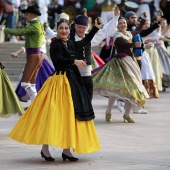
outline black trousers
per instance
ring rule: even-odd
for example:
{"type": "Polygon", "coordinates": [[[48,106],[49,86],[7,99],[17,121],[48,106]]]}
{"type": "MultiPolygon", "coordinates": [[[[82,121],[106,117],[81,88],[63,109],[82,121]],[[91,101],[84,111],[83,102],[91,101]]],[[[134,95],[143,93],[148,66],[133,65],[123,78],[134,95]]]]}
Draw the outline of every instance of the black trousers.
{"type": "Polygon", "coordinates": [[[93,85],[92,76],[87,76],[83,77],[82,75],[82,79],[85,87],[88,93],[90,99],[92,102],[93,94],[93,85]]]}

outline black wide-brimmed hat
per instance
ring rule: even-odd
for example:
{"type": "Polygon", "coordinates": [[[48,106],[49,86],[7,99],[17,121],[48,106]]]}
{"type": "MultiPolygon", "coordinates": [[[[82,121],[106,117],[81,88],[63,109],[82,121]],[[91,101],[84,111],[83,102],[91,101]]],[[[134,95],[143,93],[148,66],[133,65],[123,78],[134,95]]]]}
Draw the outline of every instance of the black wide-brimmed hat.
{"type": "Polygon", "coordinates": [[[37,14],[39,17],[41,14],[37,7],[33,6],[29,6],[26,10],[21,10],[22,13],[27,13],[25,12],[37,14]]]}

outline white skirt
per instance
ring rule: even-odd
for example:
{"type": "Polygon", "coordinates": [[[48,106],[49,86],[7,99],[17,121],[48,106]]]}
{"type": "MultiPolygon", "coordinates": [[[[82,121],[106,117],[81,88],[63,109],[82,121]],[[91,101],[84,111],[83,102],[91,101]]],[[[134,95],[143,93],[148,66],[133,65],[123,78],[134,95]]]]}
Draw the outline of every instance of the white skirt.
{"type": "Polygon", "coordinates": [[[141,62],[142,62],[141,71],[142,80],[155,80],[155,77],[151,62],[150,58],[147,52],[145,50],[142,55],[141,62]]]}

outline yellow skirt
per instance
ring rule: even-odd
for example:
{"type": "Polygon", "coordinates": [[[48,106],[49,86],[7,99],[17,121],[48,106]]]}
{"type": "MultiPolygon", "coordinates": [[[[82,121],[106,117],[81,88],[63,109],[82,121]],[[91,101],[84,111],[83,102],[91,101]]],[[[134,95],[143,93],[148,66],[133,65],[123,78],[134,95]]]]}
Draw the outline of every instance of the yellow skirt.
{"type": "Polygon", "coordinates": [[[87,121],[80,121],[75,118],[71,92],[70,85],[67,78],[65,74],[64,75],[60,74],[58,75],[54,74],[53,76],[49,77],[30,106],[27,110],[22,116],[13,129],[10,134],[9,137],[19,142],[23,142],[27,144],[31,144],[36,145],[46,144],[56,146],[65,149],[69,148],[73,148],[75,153],[88,153],[96,151],[100,149],[100,146],[93,120],[87,121]]]}

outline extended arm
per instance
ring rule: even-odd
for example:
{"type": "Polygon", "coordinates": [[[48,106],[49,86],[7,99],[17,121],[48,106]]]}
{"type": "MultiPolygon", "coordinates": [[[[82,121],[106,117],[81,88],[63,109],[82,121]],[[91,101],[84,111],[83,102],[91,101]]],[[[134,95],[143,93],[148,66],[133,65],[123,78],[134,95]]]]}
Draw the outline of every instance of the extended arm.
{"type": "Polygon", "coordinates": [[[55,32],[49,27],[48,26],[45,30],[45,31],[49,37],[50,39],[57,36],[57,32],[55,32]]]}
{"type": "Polygon", "coordinates": [[[25,52],[25,47],[21,47],[20,49],[10,54],[13,58],[18,57],[19,54],[24,54],[25,52]]]}
{"type": "Polygon", "coordinates": [[[11,29],[7,28],[4,29],[4,33],[6,34],[15,35],[31,35],[36,32],[37,32],[37,28],[33,25],[30,25],[30,26],[23,28],[22,28],[18,30],[11,29]]]}
{"type": "Polygon", "coordinates": [[[120,16],[115,16],[114,14],[114,16],[108,23],[104,25],[103,29],[101,29],[96,33],[91,42],[91,46],[93,47],[94,46],[100,45],[99,44],[102,40],[106,38],[112,34],[116,33],[114,32],[117,31],[118,17],[120,16]]]}
{"type": "Polygon", "coordinates": [[[78,48],[86,46],[92,39],[96,33],[96,32],[100,29],[95,26],[93,26],[92,30],[86,35],[88,36],[86,36],[80,41],[76,41],[74,42],[76,47],[78,48]]]}
{"type": "Polygon", "coordinates": [[[154,23],[156,24],[151,25],[151,27],[145,30],[142,30],[140,34],[142,36],[140,37],[144,37],[148,35],[154,31],[155,29],[159,28],[160,25],[158,23],[154,23]]]}
{"type": "Polygon", "coordinates": [[[142,31],[143,25],[144,25],[146,20],[145,19],[141,19],[139,26],[135,29],[136,30],[131,31],[132,35],[134,36],[138,34],[142,31]]]}

